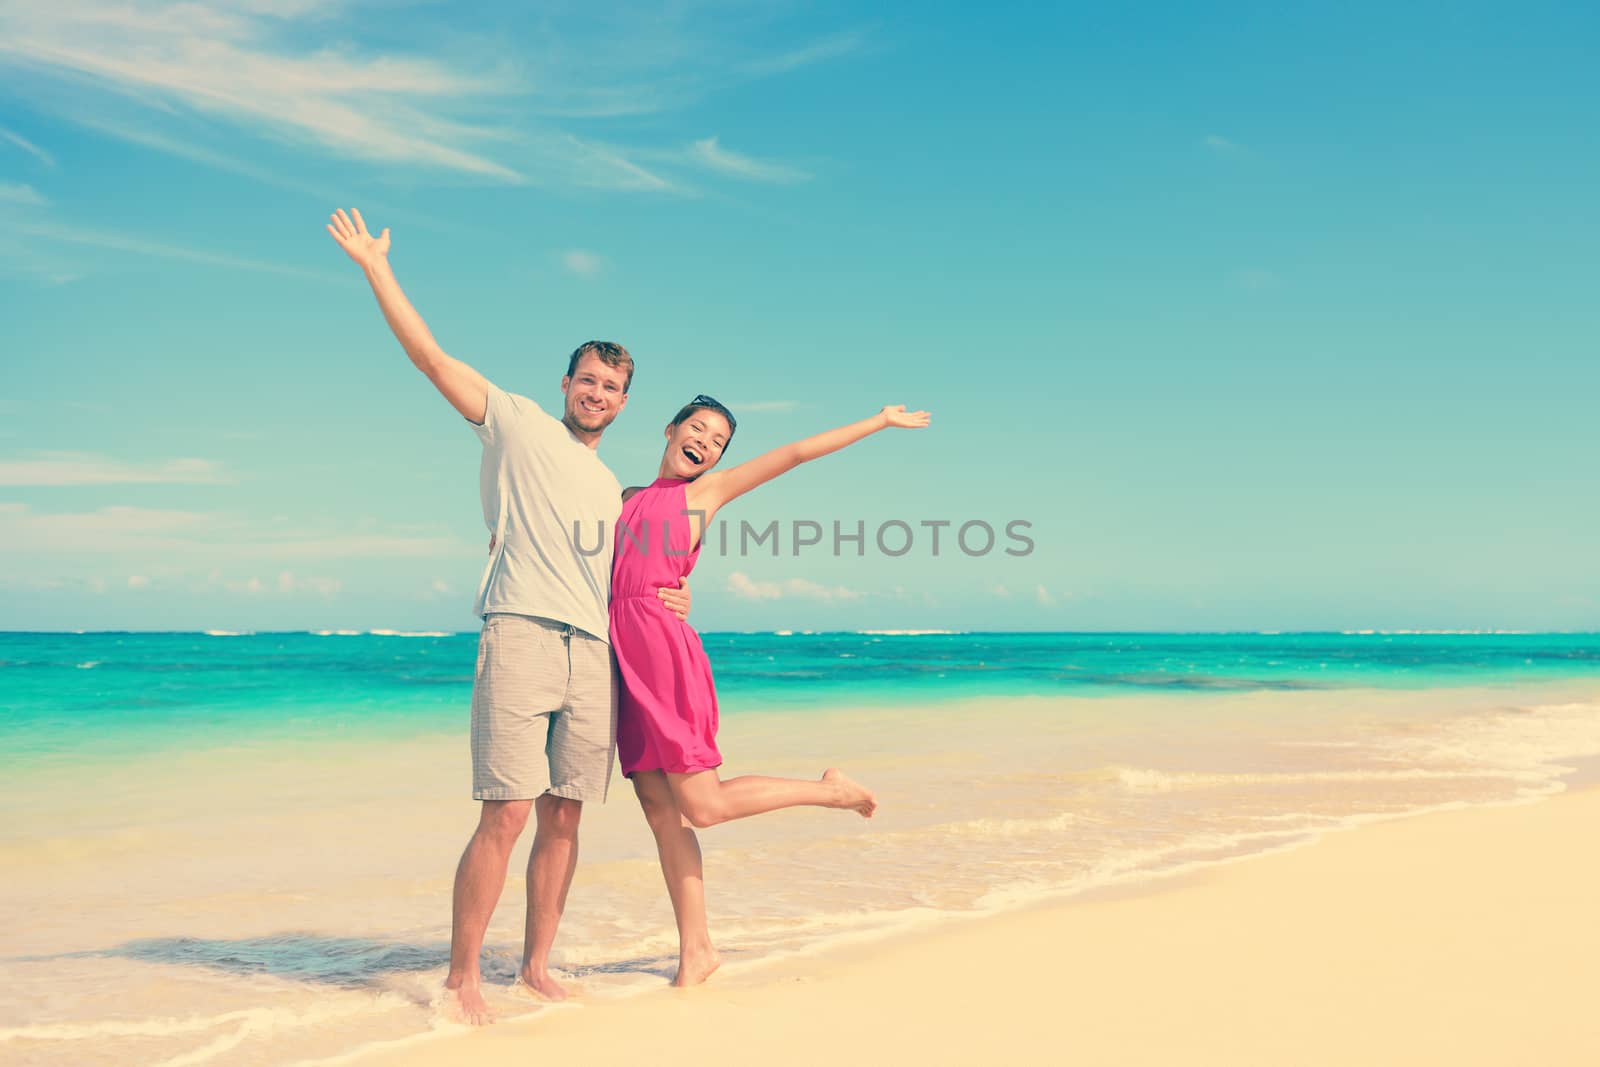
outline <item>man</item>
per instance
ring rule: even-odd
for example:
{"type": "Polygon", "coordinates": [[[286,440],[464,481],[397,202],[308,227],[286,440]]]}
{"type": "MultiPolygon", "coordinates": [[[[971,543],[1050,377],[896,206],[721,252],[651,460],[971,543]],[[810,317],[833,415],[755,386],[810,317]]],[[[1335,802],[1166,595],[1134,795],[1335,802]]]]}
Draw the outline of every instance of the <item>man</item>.
{"type": "MultiPolygon", "coordinates": [[[[495,534],[474,612],[483,616],[472,705],[473,796],[482,802],[480,820],[457,868],[454,887],[451,959],[446,983],[463,1020],[478,1026],[494,1018],[482,995],[479,958],[486,930],[506,877],[509,856],[533,809],[537,825],[527,873],[527,916],[521,980],[542,997],[560,1001],[568,994],[548,973],[548,958],[576,864],[578,827],[583,802],[607,794],[615,741],[616,676],[607,638],[613,531],[621,508],[621,486],[595,453],[602,434],[626,404],[634,363],[621,345],[590,341],[573,353],[560,385],[566,401],[559,422],[527,398],[504,393],[467,364],[444,353],[402,291],[388,264],[389,230],[372,237],[358,211],[333,214],[328,232],[365,273],[386,320],[409,357],[475,430],[483,444],[480,487],[486,523],[495,534]]],[[[659,591],[666,609],[685,617],[689,602],[686,588],[659,591]]]]}

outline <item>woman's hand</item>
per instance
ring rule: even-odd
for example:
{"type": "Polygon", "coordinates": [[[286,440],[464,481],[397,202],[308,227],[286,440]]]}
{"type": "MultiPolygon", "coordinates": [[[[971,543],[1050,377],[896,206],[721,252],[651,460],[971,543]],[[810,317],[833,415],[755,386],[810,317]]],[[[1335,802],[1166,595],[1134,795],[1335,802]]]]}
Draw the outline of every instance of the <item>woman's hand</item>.
{"type": "Polygon", "coordinates": [[[904,405],[891,405],[883,408],[879,414],[886,427],[911,428],[922,428],[929,425],[931,415],[926,411],[907,412],[904,405]]]}
{"type": "Polygon", "coordinates": [[[380,260],[386,259],[390,246],[389,230],[385,228],[378,237],[373,237],[368,231],[359,211],[352,208],[353,222],[343,209],[339,209],[330,217],[332,221],[326,228],[352,260],[365,269],[380,260]]]}

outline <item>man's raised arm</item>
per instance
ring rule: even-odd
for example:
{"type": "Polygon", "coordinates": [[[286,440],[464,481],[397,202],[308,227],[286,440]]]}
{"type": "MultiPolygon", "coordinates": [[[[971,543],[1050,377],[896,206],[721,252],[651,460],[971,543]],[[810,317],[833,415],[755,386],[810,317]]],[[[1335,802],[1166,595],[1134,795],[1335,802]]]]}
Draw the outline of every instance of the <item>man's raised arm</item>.
{"type": "Polygon", "coordinates": [[[363,270],[388,324],[411,360],[430,380],[460,414],[473,423],[480,424],[485,420],[489,383],[481,374],[469,365],[446,354],[435,340],[424,321],[402,291],[388,263],[390,236],[387,227],[376,238],[369,233],[358,210],[352,209],[349,216],[341,208],[333,214],[327,229],[336,241],[363,270]]]}

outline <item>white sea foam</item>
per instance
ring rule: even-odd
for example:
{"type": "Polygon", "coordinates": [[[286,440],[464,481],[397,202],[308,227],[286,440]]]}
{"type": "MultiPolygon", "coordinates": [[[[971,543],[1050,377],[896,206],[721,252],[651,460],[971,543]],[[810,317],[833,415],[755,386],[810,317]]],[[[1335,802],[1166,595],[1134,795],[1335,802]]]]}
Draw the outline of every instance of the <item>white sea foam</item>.
{"type": "Polygon", "coordinates": [[[82,670],[92,669],[100,665],[101,661],[91,660],[76,664],[76,668],[82,670]]]}
{"type": "Polygon", "coordinates": [[[1202,833],[1168,845],[1142,849],[1126,849],[1105,857],[1077,877],[1066,881],[1046,880],[1012,883],[986,892],[975,904],[979,914],[1011,911],[1049,900],[1067,898],[1094,890],[1140,883],[1179,875],[1266,853],[1302,846],[1316,839],[1317,834],[1300,829],[1231,833],[1202,833]]]}
{"type": "Polygon", "coordinates": [[[863,635],[911,636],[930,635],[952,635],[962,633],[959,631],[940,629],[867,629],[853,632],[863,635]]]}
{"type": "Polygon", "coordinates": [[[224,637],[241,636],[250,636],[255,633],[252,631],[233,631],[213,629],[209,629],[202,632],[208,636],[224,637]]]}
{"type": "Polygon", "coordinates": [[[416,637],[445,637],[452,636],[451,632],[441,631],[430,631],[410,632],[387,629],[374,629],[365,632],[371,635],[377,636],[416,637]]]}
{"type": "Polygon", "coordinates": [[[1577,702],[1568,704],[1505,708],[1495,713],[1470,716],[1442,722],[1426,732],[1377,739],[1375,745],[1391,759],[1428,764],[1483,766],[1501,773],[1536,779],[1556,777],[1566,772],[1563,760],[1600,755],[1600,704],[1577,702]]]}
{"type": "MultiPolygon", "coordinates": [[[[252,1008],[205,1016],[114,1019],[83,1023],[52,1023],[0,1028],[0,1042],[16,1040],[67,1042],[106,1038],[160,1037],[199,1033],[225,1026],[239,1026],[239,1034],[268,1033],[280,1029],[321,1025],[329,1021],[406,1007],[406,1000],[385,992],[375,997],[359,999],[343,998],[338,1003],[323,1001],[304,1009],[276,1008],[252,1008]]],[[[178,1059],[165,1061],[170,1064],[198,1062],[188,1052],[178,1059]]],[[[239,1043],[229,1037],[228,1048],[239,1043]]]]}
{"type": "Polygon", "coordinates": [[[362,631],[345,629],[323,629],[319,630],[310,631],[311,635],[322,636],[356,636],[361,635],[362,631]]]}
{"type": "Polygon", "coordinates": [[[1489,777],[1518,777],[1518,772],[1503,768],[1452,770],[1424,768],[1318,771],[1209,773],[1205,772],[1166,772],[1151,768],[1117,767],[1114,775],[1127,790],[1139,792],[1162,792],[1236,785],[1273,785],[1395,782],[1429,780],[1456,780],[1489,777]]]}
{"type": "Polygon", "coordinates": [[[1092,890],[1155,881],[1252,859],[1259,856],[1301,848],[1319,841],[1326,833],[1346,831],[1368,825],[1479,806],[1513,806],[1537,801],[1565,790],[1558,781],[1539,791],[1500,801],[1476,803],[1460,800],[1411,807],[1394,812],[1365,812],[1318,820],[1318,824],[1277,831],[1250,832],[1228,835],[1207,835],[1167,847],[1121,852],[1085,876],[1066,883],[1050,881],[1020,882],[997,888],[978,900],[979,913],[1009,911],[1048,901],[1073,897],[1092,890]],[[1197,852],[1213,854],[1174,862],[1176,857],[1197,852]]]}
{"type": "Polygon", "coordinates": [[[1025,818],[982,818],[945,824],[935,827],[936,831],[958,837],[976,836],[987,838],[1009,838],[1064,831],[1084,822],[1083,816],[1069,812],[1062,812],[1051,816],[1031,819],[1025,818]]]}
{"type": "Polygon", "coordinates": [[[1342,630],[1338,633],[1347,636],[1359,635],[1408,636],[1473,636],[1496,635],[1527,635],[1541,632],[1515,629],[1359,629],[1357,630],[1342,630]]]}

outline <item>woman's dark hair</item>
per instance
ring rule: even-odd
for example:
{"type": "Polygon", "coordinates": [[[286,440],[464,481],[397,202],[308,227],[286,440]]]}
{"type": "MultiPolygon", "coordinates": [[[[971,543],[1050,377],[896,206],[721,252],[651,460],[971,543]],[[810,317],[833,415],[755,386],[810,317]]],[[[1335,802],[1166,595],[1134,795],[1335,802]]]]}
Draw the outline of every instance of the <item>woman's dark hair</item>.
{"type": "Polygon", "coordinates": [[[729,409],[714,398],[704,394],[698,394],[689,403],[680,409],[669,425],[676,428],[698,411],[707,410],[720,414],[727,420],[729,428],[728,437],[723,446],[724,450],[730,444],[737,427],[736,419],[729,409]]]}

